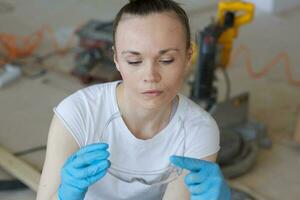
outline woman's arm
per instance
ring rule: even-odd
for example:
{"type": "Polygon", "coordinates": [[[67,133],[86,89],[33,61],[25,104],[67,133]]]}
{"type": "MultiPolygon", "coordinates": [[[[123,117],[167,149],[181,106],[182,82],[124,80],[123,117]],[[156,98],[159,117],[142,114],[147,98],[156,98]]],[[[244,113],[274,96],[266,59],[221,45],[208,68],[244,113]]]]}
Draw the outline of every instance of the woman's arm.
{"type": "Polygon", "coordinates": [[[170,157],[171,163],[179,167],[187,170],[191,172],[185,176],[184,181],[190,193],[192,199],[198,200],[203,199],[210,199],[227,200],[231,200],[231,193],[230,188],[226,182],[223,175],[219,165],[214,162],[209,161],[202,159],[197,159],[189,157],[177,156],[175,155],[170,157]]]}
{"type": "Polygon", "coordinates": [[[57,192],[60,182],[60,171],[66,159],[74,152],[79,149],[79,147],[75,140],[70,133],[59,119],[54,114],[49,131],[47,145],[46,157],[44,162],[43,169],[39,185],[37,196],[36,200],[44,200],[57,199],[57,192]]]}
{"type": "MultiPolygon", "coordinates": [[[[190,198],[190,194],[186,186],[185,185],[184,180],[185,176],[190,172],[186,170],[184,170],[181,176],[176,180],[170,183],[167,188],[166,193],[163,199],[166,200],[178,199],[182,199],[189,200],[190,198]]],[[[214,154],[201,159],[205,160],[215,162],[217,157],[217,153],[214,154]]]]}

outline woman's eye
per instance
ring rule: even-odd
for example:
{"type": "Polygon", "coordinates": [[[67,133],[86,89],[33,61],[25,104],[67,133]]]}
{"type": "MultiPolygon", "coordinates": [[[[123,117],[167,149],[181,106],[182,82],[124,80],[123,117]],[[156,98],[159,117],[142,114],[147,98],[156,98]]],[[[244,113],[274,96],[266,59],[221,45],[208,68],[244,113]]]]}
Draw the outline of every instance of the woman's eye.
{"type": "Polygon", "coordinates": [[[161,63],[165,64],[169,64],[173,62],[174,60],[175,59],[172,59],[168,60],[160,60],[161,63]]]}
{"type": "Polygon", "coordinates": [[[141,61],[128,61],[126,62],[130,65],[137,65],[143,62],[141,61]]]}

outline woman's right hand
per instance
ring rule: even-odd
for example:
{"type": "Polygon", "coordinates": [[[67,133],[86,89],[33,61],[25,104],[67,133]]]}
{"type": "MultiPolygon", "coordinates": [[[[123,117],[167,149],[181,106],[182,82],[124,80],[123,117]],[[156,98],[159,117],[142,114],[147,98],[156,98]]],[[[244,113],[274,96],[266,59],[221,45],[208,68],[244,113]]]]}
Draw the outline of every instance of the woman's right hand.
{"type": "Polygon", "coordinates": [[[90,186],[105,176],[107,170],[110,166],[110,161],[108,160],[109,154],[107,150],[109,144],[103,143],[96,143],[84,147],[80,149],[69,157],[65,163],[61,171],[61,182],[58,190],[58,194],[59,200],[83,200],[89,186],[90,186]]]}

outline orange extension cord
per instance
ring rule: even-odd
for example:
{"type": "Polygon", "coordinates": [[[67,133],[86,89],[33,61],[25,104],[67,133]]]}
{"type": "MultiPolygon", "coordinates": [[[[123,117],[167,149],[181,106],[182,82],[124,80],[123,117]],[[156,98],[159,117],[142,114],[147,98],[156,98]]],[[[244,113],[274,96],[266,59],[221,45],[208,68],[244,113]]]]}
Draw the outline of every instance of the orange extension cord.
{"type": "MultiPolygon", "coordinates": [[[[19,37],[11,34],[5,33],[0,33],[0,43],[2,46],[2,48],[6,54],[5,57],[6,57],[5,61],[0,59],[0,67],[9,62],[21,58],[25,58],[31,56],[41,43],[44,37],[45,33],[48,33],[50,36],[52,46],[55,51],[60,55],[64,55],[71,46],[72,40],[75,34],[73,33],[66,43],[65,47],[59,47],[56,37],[52,28],[48,26],[44,26],[33,34],[28,36],[23,37],[19,37]]],[[[266,75],[270,70],[274,66],[279,62],[282,61],[284,65],[286,77],[289,83],[296,86],[300,86],[300,80],[296,80],[292,77],[290,64],[288,55],[283,52],[280,53],[275,57],[265,66],[258,72],[255,72],[253,69],[252,60],[249,48],[245,45],[240,45],[233,53],[231,59],[231,65],[242,52],[245,56],[245,62],[247,71],[251,78],[256,79],[260,78],[266,75]]]]}
{"type": "Polygon", "coordinates": [[[253,66],[252,62],[251,55],[249,48],[245,45],[240,45],[239,47],[235,49],[232,55],[230,65],[231,65],[237,60],[238,56],[242,53],[244,53],[244,59],[247,71],[251,78],[256,79],[261,78],[267,74],[273,66],[274,66],[281,61],[283,62],[285,71],[285,75],[289,83],[296,86],[300,86],[300,80],[297,80],[292,77],[291,69],[288,55],[286,53],[282,52],[281,52],[274,57],[267,65],[263,67],[260,71],[256,72],[253,70],[253,66]]]}
{"type": "Polygon", "coordinates": [[[70,37],[66,43],[65,47],[59,47],[58,43],[53,30],[51,27],[47,26],[43,26],[43,27],[31,35],[22,37],[14,35],[7,33],[0,33],[0,43],[2,46],[2,51],[4,51],[5,57],[5,59],[0,60],[0,67],[5,64],[15,60],[17,59],[24,58],[31,56],[36,50],[40,45],[46,33],[48,33],[51,41],[52,47],[57,53],[58,54],[63,55],[67,52],[71,45],[74,34],[70,37]]]}

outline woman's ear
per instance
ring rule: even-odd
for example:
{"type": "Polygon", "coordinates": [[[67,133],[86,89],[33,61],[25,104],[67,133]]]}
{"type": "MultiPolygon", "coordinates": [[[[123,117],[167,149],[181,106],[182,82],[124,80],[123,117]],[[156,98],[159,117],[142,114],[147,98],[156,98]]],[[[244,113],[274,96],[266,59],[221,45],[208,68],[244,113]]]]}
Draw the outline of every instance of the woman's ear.
{"type": "Polygon", "coordinates": [[[184,72],[185,79],[187,79],[189,77],[193,70],[192,69],[193,59],[194,56],[193,55],[194,52],[192,44],[191,44],[189,48],[187,49],[186,58],[186,64],[184,72]]]}
{"type": "Polygon", "coordinates": [[[193,59],[194,55],[193,57],[194,50],[192,44],[192,42],[190,46],[187,50],[186,55],[186,71],[189,71],[191,67],[191,66],[193,63],[193,59]]]}
{"type": "Polygon", "coordinates": [[[194,49],[193,45],[195,45],[191,42],[190,46],[187,51],[187,64],[189,67],[192,63],[193,57],[194,49]]]}
{"type": "Polygon", "coordinates": [[[115,64],[118,71],[120,71],[119,68],[119,63],[118,62],[116,48],[115,50],[114,46],[112,46],[113,55],[113,59],[115,64]]]}

